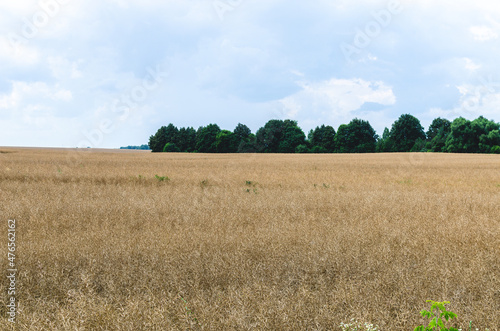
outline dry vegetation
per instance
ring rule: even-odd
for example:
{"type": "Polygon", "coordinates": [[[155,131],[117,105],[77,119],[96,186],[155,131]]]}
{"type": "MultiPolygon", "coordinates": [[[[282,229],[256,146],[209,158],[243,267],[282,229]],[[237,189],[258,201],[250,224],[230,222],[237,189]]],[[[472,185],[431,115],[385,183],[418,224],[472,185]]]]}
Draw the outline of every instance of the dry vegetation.
{"type": "MultiPolygon", "coordinates": [[[[353,318],[377,324],[384,330],[410,330],[423,321],[417,313],[426,306],[425,299],[452,301],[448,308],[459,315],[458,323],[465,328],[471,319],[476,327],[497,330],[500,325],[500,156],[487,155],[382,154],[374,155],[217,155],[153,154],[141,152],[83,151],[68,159],[68,150],[1,149],[0,170],[1,217],[17,219],[19,330],[241,330],[338,330],[339,323],[353,318]],[[168,176],[170,180],[159,181],[154,175],[168,176]]],[[[0,246],[2,269],[6,270],[6,221],[0,246]]],[[[6,307],[1,304],[0,328],[7,330],[6,307]]],[[[1,281],[2,300],[5,304],[7,281],[1,281]]]]}

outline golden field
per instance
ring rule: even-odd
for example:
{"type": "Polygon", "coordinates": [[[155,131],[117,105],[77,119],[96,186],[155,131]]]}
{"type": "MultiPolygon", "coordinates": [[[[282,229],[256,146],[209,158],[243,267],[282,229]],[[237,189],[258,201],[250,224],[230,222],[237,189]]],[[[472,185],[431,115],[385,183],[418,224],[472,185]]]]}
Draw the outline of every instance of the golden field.
{"type": "MultiPolygon", "coordinates": [[[[7,219],[16,218],[16,255],[19,310],[15,330],[340,330],[339,324],[354,319],[379,325],[381,330],[410,330],[426,321],[419,316],[419,311],[428,307],[425,300],[450,301],[449,309],[458,314],[457,325],[467,330],[471,320],[474,328],[500,330],[500,155],[413,154],[331,155],[252,155],[160,154],[130,151],[0,148],[1,239],[2,269],[7,270],[7,219]],[[169,176],[162,182],[154,176],[169,176]]],[[[7,320],[7,280],[4,276],[1,286],[0,330],[14,329],[7,320]]]]}

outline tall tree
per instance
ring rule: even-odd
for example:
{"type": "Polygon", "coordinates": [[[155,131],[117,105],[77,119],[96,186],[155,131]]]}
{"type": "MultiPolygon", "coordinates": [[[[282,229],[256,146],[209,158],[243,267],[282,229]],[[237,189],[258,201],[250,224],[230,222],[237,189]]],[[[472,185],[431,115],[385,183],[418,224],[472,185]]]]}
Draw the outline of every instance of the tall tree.
{"type": "Polygon", "coordinates": [[[417,118],[409,114],[404,114],[399,117],[399,119],[393,123],[392,128],[390,132],[390,139],[394,147],[394,151],[399,152],[409,152],[415,144],[419,138],[425,141],[426,137],[424,131],[424,129],[417,118]]]}
{"type": "Polygon", "coordinates": [[[298,126],[296,121],[288,121],[290,122],[285,121],[285,125],[282,139],[280,142],[278,150],[279,153],[295,153],[298,146],[305,144],[306,137],[302,129],[298,126]]]}
{"type": "Polygon", "coordinates": [[[246,125],[239,123],[238,124],[234,130],[233,132],[238,140],[240,141],[249,139],[251,132],[251,131],[246,125]]]}
{"type": "Polygon", "coordinates": [[[376,148],[376,143],[378,136],[368,121],[355,118],[348,125],[342,124],[338,129],[335,138],[335,142],[336,152],[341,153],[374,153],[376,148]]]}
{"type": "MultiPolygon", "coordinates": [[[[254,151],[255,149],[255,142],[253,142],[253,147],[251,147],[252,143],[250,141],[252,138],[252,134],[250,129],[245,125],[240,123],[239,122],[233,132],[236,142],[237,149],[236,147],[237,152],[242,153],[246,153],[250,151],[250,150],[254,151]]],[[[255,138],[254,134],[253,138],[255,138]]]]}
{"type": "Polygon", "coordinates": [[[195,129],[191,127],[185,128],[184,127],[179,129],[178,135],[177,142],[176,144],[180,151],[183,152],[191,152],[195,151],[196,147],[196,131],[195,129]]]}
{"type": "Polygon", "coordinates": [[[216,141],[217,135],[221,130],[217,124],[210,124],[205,127],[200,127],[197,132],[196,137],[196,151],[200,153],[217,153],[216,141]]]}
{"type": "Polygon", "coordinates": [[[313,152],[318,152],[320,151],[326,153],[333,153],[335,149],[335,141],[334,141],[336,133],[333,127],[329,126],[322,125],[321,127],[317,127],[313,130],[311,130],[308,136],[311,146],[313,152]]]}
{"type": "Polygon", "coordinates": [[[429,127],[429,128],[426,134],[428,140],[430,141],[436,137],[440,132],[444,132],[446,134],[450,132],[451,130],[451,121],[441,118],[435,118],[429,127]]]}
{"type": "Polygon", "coordinates": [[[392,144],[390,140],[390,132],[387,126],[384,130],[382,137],[377,140],[376,147],[376,152],[389,152],[393,150],[393,148],[392,144]]]}
{"type": "Polygon", "coordinates": [[[236,153],[239,145],[236,134],[228,130],[222,130],[217,134],[216,139],[216,149],[217,153],[236,153]]]}
{"type": "Polygon", "coordinates": [[[445,145],[445,151],[452,153],[473,153],[475,144],[472,134],[471,122],[463,117],[459,117],[452,122],[450,134],[448,136],[445,145]]]}
{"type": "Polygon", "coordinates": [[[163,149],[167,142],[167,128],[166,126],[162,126],[154,135],[150,136],[149,142],[149,146],[153,153],[159,152],[163,152],[163,149]]]}
{"type": "Polygon", "coordinates": [[[251,133],[248,138],[247,140],[243,140],[239,143],[237,151],[239,153],[254,153],[258,152],[256,140],[257,141],[255,134],[251,133]]]}
{"type": "Polygon", "coordinates": [[[305,135],[302,130],[297,126],[297,121],[290,120],[271,120],[266,123],[264,127],[260,128],[257,132],[256,136],[257,140],[257,148],[260,152],[269,153],[294,153],[297,146],[305,143],[305,135]]]}
{"type": "Polygon", "coordinates": [[[264,126],[258,130],[256,134],[257,143],[257,151],[265,153],[278,153],[279,145],[282,139],[284,127],[284,120],[269,120],[264,126]]]}
{"type": "Polygon", "coordinates": [[[426,134],[428,142],[427,145],[428,150],[435,152],[443,152],[446,142],[446,140],[451,130],[451,123],[449,120],[440,118],[435,118],[429,127],[429,129],[426,134]]]}

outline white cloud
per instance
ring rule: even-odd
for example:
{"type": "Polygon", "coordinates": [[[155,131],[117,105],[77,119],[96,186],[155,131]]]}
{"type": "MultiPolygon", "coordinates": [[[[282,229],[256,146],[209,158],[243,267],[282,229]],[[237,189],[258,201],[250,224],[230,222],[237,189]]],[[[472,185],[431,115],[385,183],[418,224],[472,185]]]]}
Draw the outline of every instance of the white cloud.
{"type": "Polygon", "coordinates": [[[302,90],[279,101],[280,104],[283,108],[283,114],[304,120],[314,117],[320,117],[328,121],[334,120],[344,122],[349,121],[354,117],[353,112],[359,109],[366,103],[374,103],[386,106],[390,106],[396,104],[396,98],[391,87],[380,81],[369,82],[362,79],[333,79],[325,81],[308,83],[304,82],[298,83],[302,88],[302,90]]]}
{"type": "Polygon", "coordinates": [[[481,65],[479,65],[475,63],[471,59],[467,58],[465,58],[465,68],[468,70],[472,71],[476,71],[481,68],[481,65]]]}
{"type": "Polygon", "coordinates": [[[487,41],[494,39],[498,39],[498,33],[491,28],[483,25],[484,26],[474,26],[470,28],[470,31],[473,35],[475,40],[480,41],[482,42],[487,41]]]}
{"type": "Polygon", "coordinates": [[[72,62],[62,57],[58,56],[54,57],[50,56],[47,60],[50,69],[52,73],[53,77],[60,80],[69,78],[74,79],[81,78],[83,74],[79,67],[82,61],[72,62]]]}
{"type": "Polygon", "coordinates": [[[10,94],[0,95],[0,108],[7,109],[14,113],[28,106],[32,109],[38,109],[35,105],[39,105],[39,108],[45,108],[42,104],[49,104],[54,101],[62,101],[67,102],[72,100],[72,92],[56,85],[50,86],[44,82],[39,82],[29,83],[16,81],[12,83],[12,90],[10,94]]]}

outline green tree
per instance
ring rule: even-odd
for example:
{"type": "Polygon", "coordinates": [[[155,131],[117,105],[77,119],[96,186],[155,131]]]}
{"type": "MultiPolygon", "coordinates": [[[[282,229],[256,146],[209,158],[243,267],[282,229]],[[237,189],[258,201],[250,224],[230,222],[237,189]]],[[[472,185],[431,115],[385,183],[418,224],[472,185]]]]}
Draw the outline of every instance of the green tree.
{"type": "Polygon", "coordinates": [[[302,144],[298,146],[297,145],[295,152],[298,153],[302,154],[306,153],[310,153],[311,151],[306,144],[302,144]]]}
{"type": "Polygon", "coordinates": [[[238,141],[247,140],[248,140],[251,134],[251,131],[246,125],[239,123],[238,124],[234,130],[233,132],[238,141]]]}
{"type": "Polygon", "coordinates": [[[285,126],[283,135],[282,139],[279,144],[278,151],[280,153],[295,153],[297,146],[305,144],[305,139],[306,137],[304,133],[301,128],[297,126],[297,122],[293,121],[287,122],[285,120],[285,126]]]}
{"type": "Polygon", "coordinates": [[[167,128],[166,126],[162,126],[154,135],[150,136],[149,143],[149,147],[152,151],[154,153],[163,151],[163,149],[167,142],[167,128]]]}
{"type": "Polygon", "coordinates": [[[164,147],[163,152],[180,152],[180,150],[176,145],[175,143],[167,143],[164,147]]]}
{"type": "Polygon", "coordinates": [[[445,151],[446,140],[451,131],[451,123],[449,120],[440,118],[435,118],[429,127],[429,129],[426,134],[428,142],[427,149],[433,152],[441,152],[445,151]]]}
{"type": "Polygon", "coordinates": [[[355,118],[348,124],[342,124],[338,129],[335,138],[336,153],[372,153],[376,151],[377,134],[368,121],[355,118]]]}
{"type": "Polygon", "coordinates": [[[176,143],[177,138],[178,130],[171,122],[167,127],[163,126],[159,129],[155,135],[151,136],[149,142],[149,146],[153,152],[163,152],[164,146],[168,143],[176,143]]]}
{"type": "MultiPolygon", "coordinates": [[[[239,122],[233,132],[235,138],[236,150],[239,153],[247,153],[249,150],[250,145],[252,145],[251,141],[252,137],[254,138],[256,137],[252,134],[250,129],[245,125],[240,123],[239,122]]],[[[255,149],[255,142],[253,142],[253,149],[255,149]]]]}
{"type": "Polygon", "coordinates": [[[210,124],[205,127],[200,127],[196,134],[196,151],[200,153],[216,153],[217,149],[216,142],[217,136],[221,130],[217,124],[210,124]]]}
{"type": "Polygon", "coordinates": [[[498,131],[500,128],[500,124],[493,121],[487,119],[481,116],[471,122],[471,129],[474,141],[474,152],[485,153],[491,153],[491,148],[497,144],[496,136],[495,131],[498,131]]]}
{"type": "Polygon", "coordinates": [[[472,122],[462,117],[459,117],[452,122],[451,127],[450,133],[447,138],[444,149],[448,152],[453,153],[472,153],[477,151],[477,145],[473,136],[473,132],[471,123],[472,122]]]}
{"type": "Polygon", "coordinates": [[[429,128],[426,134],[427,138],[428,141],[432,141],[435,137],[441,134],[447,135],[451,130],[451,121],[441,118],[435,118],[429,127],[429,128]]]}
{"type": "Polygon", "coordinates": [[[283,132],[284,122],[281,120],[270,120],[261,128],[256,132],[256,137],[257,151],[265,153],[278,153],[279,144],[282,138],[283,132]]]}
{"type": "Polygon", "coordinates": [[[237,151],[239,153],[256,153],[258,149],[257,148],[256,139],[257,141],[255,134],[251,133],[248,137],[248,138],[249,139],[240,141],[237,151]]]}
{"type": "Polygon", "coordinates": [[[390,133],[390,139],[393,146],[393,151],[398,152],[409,152],[415,144],[419,138],[425,141],[426,137],[424,129],[417,118],[409,114],[402,114],[398,120],[393,123],[390,133]]]}
{"type": "Polygon", "coordinates": [[[488,134],[484,134],[480,136],[479,148],[482,153],[493,153],[498,154],[498,148],[500,145],[500,131],[498,130],[491,130],[488,134]]]}
{"type": "Polygon", "coordinates": [[[313,152],[317,153],[319,150],[322,153],[333,153],[335,149],[335,137],[336,133],[333,127],[329,126],[322,125],[321,127],[317,127],[309,132],[308,137],[310,143],[312,147],[313,152]]]}
{"type": "Polygon", "coordinates": [[[480,117],[472,121],[470,121],[462,117],[456,119],[452,122],[451,131],[446,141],[446,151],[456,153],[491,153],[494,147],[500,143],[499,131],[500,129],[500,124],[480,116],[480,117]]]}
{"type": "Polygon", "coordinates": [[[382,137],[377,140],[376,147],[376,152],[391,152],[393,149],[393,145],[390,139],[390,132],[387,126],[384,130],[382,137]]]}
{"type": "Polygon", "coordinates": [[[196,149],[196,131],[195,129],[191,127],[186,128],[182,127],[184,128],[180,128],[178,133],[176,145],[177,145],[181,152],[194,152],[196,149]]]}
{"type": "Polygon", "coordinates": [[[297,146],[305,143],[305,135],[302,130],[298,126],[296,121],[290,120],[270,120],[265,125],[257,131],[256,138],[257,138],[256,145],[258,151],[266,153],[294,153],[297,146]]]}
{"type": "Polygon", "coordinates": [[[236,153],[238,148],[238,142],[236,134],[228,130],[222,130],[217,134],[216,139],[216,149],[217,153],[236,153]]]}

